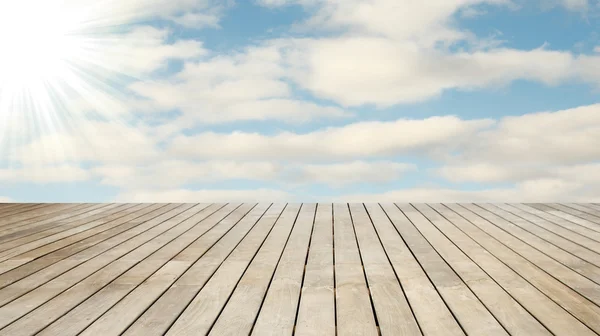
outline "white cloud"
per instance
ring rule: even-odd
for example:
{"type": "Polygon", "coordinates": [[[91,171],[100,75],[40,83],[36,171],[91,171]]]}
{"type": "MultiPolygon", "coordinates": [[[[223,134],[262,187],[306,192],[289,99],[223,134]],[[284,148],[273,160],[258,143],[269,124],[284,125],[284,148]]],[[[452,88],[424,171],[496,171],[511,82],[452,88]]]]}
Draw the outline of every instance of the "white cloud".
{"type": "Polygon", "coordinates": [[[117,195],[116,202],[133,202],[140,203],[150,202],[157,203],[184,203],[207,202],[215,203],[226,202],[272,202],[277,203],[294,201],[294,196],[286,192],[277,190],[265,189],[239,190],[198,190],[177,189],[173,190],[150,191],[142,190],[128,191],[117,195]]]}
{"type": "Polygon", "coordinates": [[[600,160],[600,149],[597,145],[600,141],[600,104],[591,105],[553,112],[532,113],[521,116],[502,118],[495,128],[482,132],[464,148],[464,153],[456,159],[470,162],[478,162],[501,163],[512,162],[516,164],[556,164],[585,163],[600,160]]]}
{"type": "Polygon", "coordinates": [[[168,60],[177,59],[192,59],[206,54],[206,50],[202,48],[202,43],[195,40],[177,40],[172,43],[167,42],[171,31],[164,29],[160,29],[149,26],[137,26],[127,33],[111,36],[105,41],[100,39],[94,47],[94,52],[103,54],[99,56],[88,57],[88,59],[96,59],[101,58],[106,67],[118,73],[122,73],[137,77],[151,73],[166,66],[168,60]]]}
{"type": "MultiPolygon", "coordinates": [[[[222,15],[223,10],[229,7],[231,2],[230,0],[223,1],[207,0],[107,0],[100,2],[93,0],[79,0],[75,1],[68,1],[69,9],[77,11],[81,19],[82,23],[94,27],[104,27],[117,26],[129,23],[134,23],[147,22],[152,19],[164,19],[171,20],[176,23],[182,24],[191,23],[184,18],[186,15],[211,16],[218,18],[222,15]]],[[[208,20],[203,20],[202,24],[208,20]]]]}
{"type": "Polygon", "coordinates": [[[403,39],[417,39],[425,43],[429,44],[441,39],[455,39],[464,36],[463,32],[453,28],[452,17],[460,8],[480,4],[510,5],[510,1],[502,0],[436,0],[425,2],[406,0],[349,0],[345,1],[333,0],[298,0],[294,1],[264,0],[259,3],[270,6],[283,5],[295,2],[313,9],[313,15],[309,20],[307,24],[316,28],[344,31],[365,35],[374,35],[390,37],[396,40],[403,39]]]}
{"type": "Polygon", "coordinates": [[[70,162],[78,163],[83,161],[102,162],[140,162],[160,158],[159,153],[155,146],[155,141],[146,134],[128,125],[115,122],[103,122],[88,121],[77,123],[76,129],[58,131],[54,133],[41,136],[27,144],[16,149],[11,159],[29,166],[49,164],[58,164],[70,162]]]}
{"type": "Polygon", "coordinates": [[[579,11],[588,9],[589,4],[588,0],[545,0],[548,1],[553,2],[557,5],[564,6],[566,9],[574,11],[579,11]]]}
{"type": "Polygon", "coordinates": [[[297,170],[292,172],[294,181],[301,183],[320,183],[335,186],[357,183],[382,183],[400,180],[405,173],[417,170],[416,165],[383,161],[378,162],[353,161],[334,164],[309,164],[299,166],[297,170]]]}
{"type": "Polygon", "coordinates": [[[113,164],[113,165],[100,166],[94,169],[94,173],[101,177],[101,183],[132,189],[172,188],[198,182],[213,182],[236,179],[266,181],[275,180],[281,168],[277,163],[269,162],[246,162],[224,161],[194,162],[169,160],[171,161],[161,161],[153,164],[142,166],[113,164]]]}
{"type": "Polygon", "coordinates": [[[196,28],[196,29],[205,27],[209,27],[218,28],[219,26],[219,20],[220,18],[216,15],[212,15],[201,13],[187,13],[180,16],[173,18],[173,21],[183,26],[191,28],[196,28]]]}
{"type": "Polygon", "coordinates": [[[412,188],[400,190],[396,190],[378,194],[353,194],[334,197],[333,200],[337,202],[395,202],[404,203],[408,202],[419,203],[446,202],[450,203],[461,202],[523,202],[527,203],[546,202],[600,202],[600,195],[584,183],[577,181],[568,181],[557,179],[535,179],[517,184],[513,188],[506,188],[486,189],[474,191],[446,188],[442,187],[412,188]]]}
{"type": "Polygon", "coordinates": [[[174,155],[188,158],[254,160],[271,159],[300,161],[323,160],[329,161],[336,160],[375,157],[385,157],[418,152],[423,155],[428,154],[441,154],[466,141],[479,130],[490,126],[494,121],[486,119],[467,121],[451,116],[433,117],[422,120],[400,120],[388,122],[359,122],[340,127],[333,127],[302,134],[285,132],[270,136],[256,133],[245,133],[241,132],[225,133],[206,132],[197,135],[176,137],[167,150],[174,155]]]}
{"type": "Polygon", "coordinates": [[[317,118],[346,117],[349,113],[337,107],[318,105],[314,103],[295,99],[289,84],[282,78],[286,72],[282,64],[282,57],[279,49],[272,46],[252,47],[233,55],[217,56],[207,60],[186,63],[183,70],[171,79],[161,81],[133,83],[130,87],[134,92],[147,99],[146,103],[150,108],[148,112],[177,109],[184,114],[175,123],[189,127],[197,123],[220,123],[243,120],[262,120],[273,119],[291,123],[309,121],[317,118]]]}
{"type": "MultiPolygon", "coordinates": [[[[307,25],[319,33],[330,30],[326,37],[290,39],[271,41],[285,50],[285,62],[289,68],[286,76],[318,97],[328,99],[345,106],[357,106],[368,104],[385,107],[401,103],[412,103],[431,99],[450,89],[469,90],[502,86],[521,79],[538,82],[547,85],[554,85],[571,80],[580,80],[600,84],[600,74],[594,64],[600,63],[600,58],[585,55],[577,57],[567,51],[548,50],[545,46],[530,50],[519,50],[499,47],[502,43],[495,34],[491,36],[477,36],[473,33],[457,27],[455,13],[471,13],[483,4],[505,6],[516,8],[512,1],[458,0],[413,1],[391,0],[350,0],[346,1],[326,0],[266,1],[259,2],[266,6],[276,6],[299,2],[314,11],[307,25]]],[[[571,8],[582,6],[582,0],[564,2],[571,8]]]]}
{"type": "Polygon", "coordinates": [[[88,180],[91,176],[89,171],[78,166],[62,164],[63,165],[49,166],[28,166],[24,168],[0,169],[0,181],[3,183],[14,183],[27,182],[44,184],[45,183],[49,183],[72,182],[88,180]]]}
{"type": "Polygon", "coordinates": [[[11,203],[15,201],[9,197],[0,196],[0,203],[11,203]]]}
{"type": "MultiPolygon", "coordinates": [[[[484,51],[451,53],[446,51],[423,48],[413,42],[404,41],[400,42],[384,38],[348,37],[298,40],[294,47],[288,49],[291,65],[290,76],[303,87],[320,97],[330,99],[347,106],[357,106],[365,104],[374,104],[385,107],[401,103],[418,102],[440,95],[443,91],[451,89],[471,90],[505,85],[517,79],[524,79],[554,85],[571,78],[577,66],[583,69],[592,68],[583,57],[578,64],[571,54],[564,52],[552,51],[541,48],[527,51],[508,49],[496,49],[484,51]]],[[[597,76],[589,74],[588,80],[593,80],[597,76]]]]}
{"type": "Polygon", "coordinates": [[[519,181],[539,176],[540,171],[538,166],[536,170],[529,167],[524,167],[517,164],[510,165],[501,165],[484,162],[479,163],[445,166],[436,170],[437,174],[449,181],[454,182],[468,182],[489,183],[513,181],[519,181]]]}
{"type": "Polygon", "coordinates": [[[144,166],[122,165],[115,164],[99,166],[93,169],[94,176],[101,178],[101,183],[115,186],[128,190],[144,189],[149,190],[156,190],[183,187],[191,183],[211,183],[229,180],[272,182],[295,187],[299,184],[319,183],[334,186],[350,185],[357,183],[380,183],[389,182],[401,179],[403,174],[416,170],[415,165],[383,161],[375,162],[356,161],[331,164],[289,164],[274,161],[266,162],[210,161],[202,162],[180,161],[172,160],[144,166]]]}

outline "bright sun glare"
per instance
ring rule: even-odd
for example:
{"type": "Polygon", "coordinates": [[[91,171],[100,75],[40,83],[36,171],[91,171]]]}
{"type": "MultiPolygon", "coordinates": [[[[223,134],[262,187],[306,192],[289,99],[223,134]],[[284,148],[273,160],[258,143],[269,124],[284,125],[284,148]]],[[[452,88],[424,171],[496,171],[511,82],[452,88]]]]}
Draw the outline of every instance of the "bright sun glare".
{"type": "Polygon", "coordinates": [[[110,120],[125,96],[119,88],[118,76],[127,75],[120,66],[123,59],[127,59],[127,55],[123,54],[127,44],[118,32],[127,29],[127,23],[140,12],[137,1],[123,0],[0,0],[0,160],[5,159],[12,146],[55,131],[67,125],[77,128],[77,121],[85,119],[85,112],[92,110],[97,115],[103,115],[110,120]]]}
{"type": "Polygon", "coordinates": [[[0,71],[3,90],[30,90],[36,86],[57,80],[64,76],[68,70],[69,62],[78,57],[78,53],[81,49],[80,40],[75,34],[78,28],[73,19],[53,0],[40,1],[26,0],[18,1],[2,1],[0,5],[0,44],[2,52],[0,54],[0,71]]]}

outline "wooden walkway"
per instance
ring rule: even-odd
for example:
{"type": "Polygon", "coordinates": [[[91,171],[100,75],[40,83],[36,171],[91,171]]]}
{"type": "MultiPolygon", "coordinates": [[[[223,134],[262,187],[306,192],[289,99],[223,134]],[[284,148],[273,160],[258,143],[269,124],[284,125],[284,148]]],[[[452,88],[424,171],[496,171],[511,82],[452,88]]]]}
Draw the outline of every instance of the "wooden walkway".
{"type": "Polygon", "coordinates": [[[63,336],[76,335],[342,335],[600,335],[600,204],[587,204],[0,204],[0,336],[49,335],[63,336]]]}

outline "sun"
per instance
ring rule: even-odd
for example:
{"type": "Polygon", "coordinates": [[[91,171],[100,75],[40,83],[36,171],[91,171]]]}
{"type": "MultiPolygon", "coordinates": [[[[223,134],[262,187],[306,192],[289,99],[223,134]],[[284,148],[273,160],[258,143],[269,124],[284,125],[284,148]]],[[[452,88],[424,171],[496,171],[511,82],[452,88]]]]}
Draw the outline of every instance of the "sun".
{"type": "Polygon", "coordinates": [[[128,29],[127,23],[135,14],[141,4],[136,0],[0,0],[0,166],[20,144],[25,144],[49,134],[78,129],[82,123],[91,117],[109,120],[120,118],[120,111],[127,111],[124,102],[127,97],[123,90],[128,73],[121,63],[128,58],[121,50],[127,50],[127,42],[121,38],[122,32],[128,29]],[[128,7],[117,6],[124,3],[132,5],[128,7]]]}
{"type": "Polygon", "coordinates": [[[17,1],[0,1],[0,67],[0,80],[2,89],[7,90],[28,89],[41,84],[59,80],[68,72],[70,63],[76,60],[81,50],[81,39],[77,34],[78,28],[76,22],[60,1],[52,0],[37,1],[33,0],[21,0],[17,1]]]}

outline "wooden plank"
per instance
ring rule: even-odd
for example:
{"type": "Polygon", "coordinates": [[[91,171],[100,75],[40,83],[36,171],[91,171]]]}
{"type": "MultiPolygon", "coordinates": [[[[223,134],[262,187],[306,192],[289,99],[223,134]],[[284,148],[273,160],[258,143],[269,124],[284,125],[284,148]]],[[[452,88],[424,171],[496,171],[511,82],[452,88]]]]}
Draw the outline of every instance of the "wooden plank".
{"type": "Polygon", "coordinates": [[[378,204],[367,204],[366,207],[377,233],[397,275],[422,331],[424,335],[435,336],[465,335],[463,331],[423,270],[394,226],[378,204]]]}
{"type": "Polygon", "coordinates": [[[25,220],[32,219],[53,213],[61,210],[61,209],[70,207],[72,205],[66,204],[42,204],[23,209],[19,209],[15,212],[1,218],[0,219],[0,228],[4,228],[10,225],[18,225],[18,222],[25,220]]]}
{"type": "MultiPolygon", "coordinates": [[[[386,204],[382,206],[396,228],[401,235],[456,318],[467,335],[508,335],[503,327],[509,327],[497,312],[505,312],[504,306],[496,306],[491,303],[487,293],[502,293],[478,269],[476,265],[470,263],[468,259],[463,257],[455,250],[447,251],[454,246],[448,243],[422,214],[410,205],[400,205],[386,204]],[[449,262],[453,264],[461,274],[462,278],[450,267],[449,262]],[[445,253],[444,258],[438,253],[445,253]],[[485,300],[484,305],[480,299],[485,300]],[[493,314],[488,309],[492,310],[493,314]]],[[[517,318],[525,328],[533,331],[537,330],[525,313],[521,319],[517,318]]],[[[492,300],[503,299],[503,304],[516,305],[501,295],[492,300]]]]}
{"type": "Polygon", "coordinates": [[[334,204],[334,222],[335,266],[337,331],[338,335],[378,335],[375,313],[373,310],[355,234],[349,209],[347,204],[334,204]]]}
{"type": "Polygon", "coordinates": [[[600,243],[600,232],[595,231],[585,226],[568,219],[567,218],[573,219],[574,216],[571,216],[558,211],[553,212],[542,210],[523,204],[514,204],[513,206],[536,215],[563,227],[567,229],[589,238],[599,243],[600,243]]]}
{"type": "MultiPolygon", "coordinates": [[[[140,213],[143,214],[162,207],[162,205],[157,205],[149,206],[145,204],[140,204],[124,211],[114,216],[108,216],[103,219],[108,222],[96,227],[42,246],[23,253],[13,257],[0,263],[0,274],[4,273],[34,260],[37,261],[42,257],[52,252],[75,243],[92,236],[96,239],[103,236],[102,234],[107,231],[118,227],[127,223],[126,222],[136,217],[136,214],[140,213]]],[[[0,281],[1,288],[2,281],[0,281]]]]}
{"type": "Polygon", "coordinates": [[[333,248],[333,208],[331,204],[318,204],[308,256],[297,319],[295,335],[300,336],[318,335],[327,336],[332,336],[336,334],[334,281],[333,248]]]}
{"type": "Polygon", "coordinates": [[[585,204],[569,203],[565,203],[561,205],[563,205],[580,211],[589,215],[595,216],[592,218],[596,218],[592,221],[597,222],[600,218],[600,207],[597,207],[591,204],[585,204]]]}
{"type": "Polygon", "coordinates": [[[298,215],[299,205],[290,205],[278,220],[269,235],[235,288],[234,292],[221,313],[210,330],[209,334],[223,336],[249,335],[251,331],[278,262],[288,241],[298,215]]]}
{"type": "MultiPolygon", "coordinates": [[[[214,274],[206,283],[168,330],[166,335],[206,335],[215,321],[242,276],[273,228],[276,221],[283,209],[283,205],[279,204],[273,206],[267,214],[261,218],[256,226],[240,243],[219,267],[214,274]]],[[[189,278],[187,274],[181,277],[183,285],[198,286],[195,279],[189,278]]]]}
{"type": "Polygon", "coordinates": [[[275,273],[256,321],[251,335],[265,336],[270,335],[277,336],[293,334],[302,285],[305,264],[316,212],[316,204],[303,204],[291,235],[276,269],[275,273]]]}
{"type": "Polygon", "coordinates": [[[600,211],[600,205],[596,203],[568,203],[571,204],[576,204],[580,206],[585,207],[589,209],[593,209],[596,211],[600,211]]]}
{"type": "Polygon", "coordinates": [[[104,204],[78,204],[61,210],[56,213],[49,214],[38,218],[25,220],[3,227],[0,231],[0,242],[5,242],[34,233],[40,232],[49,228],[55,227],[57,221],[71,217],[80,213],[83,213],[95,208],[99,208],[105,206],[104,204]]]}
{"type": "Polygon", "coordinates": [[[579,222],[585,223],[587,227],[596,231],[600,231],[600,218],[583,211],[557,203],[552,203],[548,204],[544,204],[551,209],[552,213],[556,211],[562,212],[562,213],[570,215],[569,217],[576,219],[579,222]]]}
{"type": "MultiPolygon", "coordinates": [[[[589,249],[597,253],[600,253],[600,243],[585,236],[570,230],[550,221],[535,214],[531,213],[519,208],[516,204],[507,205],[509,204],[496,204],[496,206],[515,215],[527,220],[532,223],[544,229],[552,232],[574,243],[589,249]]],[[[534,209],[532,210],[536,211],[538,210],[534,209]]]]}
{"type": "MultiPolygon", "coordinates": [[[[141,213],[138,217],[135,213],[122,219],[127,221],[126,226],[117,230],[109,230],[104,233],[98,234],[71,245],[66,246],[34,260],[29,261],[25,264],[15,269],[0,275],[0,288],[3,288],[22,279],[27,278],[20,283],[19,288],[32,289],[35,285],[39,285],[54,278],[59,275],[103,252],[108,250],[139,234],[144,232],[161,223],[156,218],[179,206],[175,204],[160,206],[159,207],[146,213],[141,213]]],[[[14,287],[11,293],[18,296],[14,287]]],[[[17,259],[18,263],[24,260],[17,259]]],[[[0,266],[6,267],[2,263],[0,266]]]]}
{"type": "MultiPolygon", "coordinates": [[[[66,290],[93,274],[97,274],[94,279],[100,277],[100,280],[115,277],[129,268],[134,260],[138,254],[151,253],[168,241],[172,239],[171,235],[179,234],[183,227],[177,225],[206,207],[190,204],[181,206],[175,213],[166,213],[172,217],[164,218],[161,224],[81,264],[47,283],[8,303],[0,307],[0,328],[4,327],[66,290]],[[118,259],[121,260],[107,270],[95,273],[118,259]]],[[[16,283],[1,290],[0,295],[6,292],[10,293],[11,286],[19,285],[16,283]]]]}
{"type": "MultiPolygon", "coordinates": [[[[215,212],[206,211],[198,213],[184,221],[181,225],[190,227],[187,231],[176,237],[146,257],[140,257],[141,261],[95,293],[87,288],[76,289],[80,284],[61,294],[19,320],[9,327],[16,336],[30,335],[38,332],[52,321],[60,317],[57,321],[41,332],[41,334],[76,335],[94,322],[84,333],[95,330],[97,335],[118,335],[126,328],[137,315],[141,314],[140,310],[145,308],[154,301],[153,291],[157,288],[167,285],[187,269],[190,264],[180,261],[170,261],[174,256],[190,246],[207,232],[216,226],[228,215],[238,207],[234,204],[222,208],[215,212]],[[128,296],[115,307],[112,306],[129,293],[135,290],[135,294],[128,296]],[[108,325],[102,322],[109,319],[108,325]]],[[[231,225],[225,225],[225,230],[235,223],[235,218],[239,219],[251,209],[252,205],[242,207],[235,215],[231,225]]],[[[91,277],[83,281],[93,281],[91,277]]],[[[100,285],[94,281],[94,286],[100,285]]]]}
{"type": "MultiPolygon", "coordinates": [[[[592,331],[510,268],[495,256],[491,254],[456,227],[453,223],[464,219],[442,205],[434,204],[427,207],[418,207],[422,214],[426,216],[442,236],[448,241],[447,245],[439,244],[440,248],[449,245],[454,244],[480,268],[510,295],[509,300],[505,299],[507,295],[499,291],[488,293],[492,300],[497,297],[497,307],[493,308],[494,301],[490,307],[491,311],[497,311],[495,314],[511,334],[548,334],[544,327],[557,335],[569,334],[573,332],[583,335],[591,335],[592,331]],[[530,317],[535,316],[537,321],[530,317]]],[[[487,293],[481,291],[481,296],[487,293]]],[[[452,265],[457,269],[459,265],[452,265]]],[[[477,281],[472,284],[477,286],[477,281]]]]}
{"type": "Polygon", "coordinates": [[[478,204],[477,206],[493,213],[510,222],[511,223],[506,225],[506,229],[511,231],[512,233],[521,237],[530,237],[520,232],[525,231],[538,237],[549,243],[562,249],[584,260],[589,263],[600,267],[600,254],[597,253],[571,241],[549,230],[547,230],[528,221],[495,205],[489,204],[478,204]],[[519,227],[522,231],[518,230],[512,226],[519,227]]]}
{"type": "Polygon", "coordinates": [[[132,205],[126,205],[112,208],[100,213],[94,212],[90,212],[90,217],[82,221],[78,221],[43,232],[26,237],[3,244],[4,249],[0,254],[0,262],[36,248],[70,236],[74,234],[88,230],[104,223],[102,217],[114,214],[118,214],[132,205]]]}
{"type": "MultiPolygon", "coordinates": [[[[21,204],[23,205],[15,209],[11,209],[3,212],[0,217],[0,227],[4,226],[4,225],[13,223],[18,221],[24,218],[30,218],[23,214],[34,211],[40,210],[47,207],[51,207],[51,204],[21,204]],[[18,214],[20,216],[14,216],[18,214]]],[[[57,204],[54,204],[55,207],[61,205],[57,204]]]]}
{"type": "Polygon", "coordinates": [[[351,217],[368,285],[369,291],[377,317],[379,328],[381,335],[418,335],[422,334],[398,280],[371,222],[363,204],[350,204],[351,217]]]}
{"type": "Polygon", "coordinates": [[[16,207],[27,205],[28,204],[18,203],[6,203],[2,202],[1,204],[0,202],[0,216],[2,216],[2,212],[16,207]]]}
{"type": "Polygon", "coordinates": [[[453,225],[487,251],[502,261],[509,267],[550,298],[590,328],[596,332],[600,331],[600,308],[583,296],[566,286],[562,283],[549,275],[534,264],[527,260],[497,241],[489,238],[487,234],[448,208],[439,207],[438,211],[447,218],[448,218],[453,225]]]}
{"type": "Polygon", "coordinates": [[[529,238],[527,242],[519,239],[491,223],[492,220],[498,223],[506,225],[507,222],[495,215],[482,211],[478,211],[477,208],[469,205],[460,206],[456,204],[448,204],[447,207],[465,218],[476,227],[487,234],[487,239],[493,239],[507,247],[515,253],[528,260],[566,285],[582,295],[588,297],[592,302],[600,303],[600,286],[592,280],[577,272],[568,266],[578,268],[598,279],[598,271],[592,272],[596,267],[557,248],[540,239],[540,241],[536,241],[534,236],[529,238]],[[531,245],[537,242],[542,251],[535,248],[531,245]],[[566,263],[566,265],[561,263],[556,258],[566,263]],[[541,252],[546,250],[549,254],[541,252]],[[478,212],[469,211],[472,209],[478,212]]]}
{"type": "MultiPolygon", "coordinates": [[[[157,301],[151,306],[125,331],[123,335],[163,335],[194,297],[206,282],[237,245],[242,241],[264,216],[272,216],[272,212],[265,214],[266,204],[260,204],[236,224],[234,228],[213,245],[198,249],[187,249],[175,257],[173,261],[181,261],[193,264],[184,274],[191,280],[196,281],[197,286],[185,285],[181,277],[163,293],[157,301]]],[[[262,224],[268,222],[263,219],[262,224]]],[[[269,210],[275,211],[276,207],[269,210]]]]}

